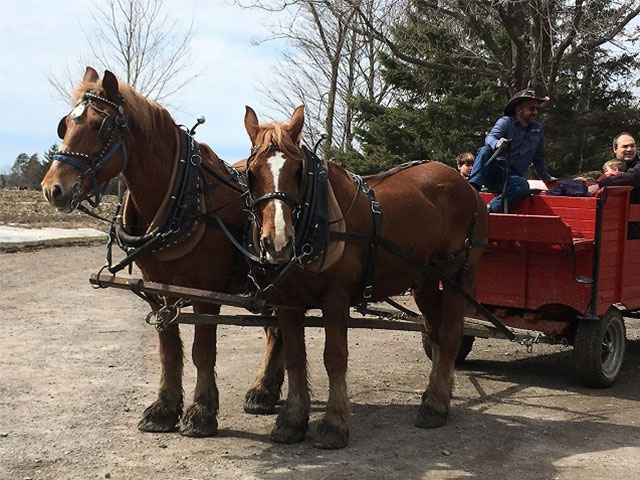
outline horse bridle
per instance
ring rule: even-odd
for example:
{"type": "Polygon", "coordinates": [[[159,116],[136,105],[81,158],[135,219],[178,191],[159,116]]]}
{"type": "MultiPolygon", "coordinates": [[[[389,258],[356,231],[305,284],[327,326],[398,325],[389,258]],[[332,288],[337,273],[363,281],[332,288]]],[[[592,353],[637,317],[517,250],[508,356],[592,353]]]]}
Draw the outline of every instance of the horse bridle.
{"type": "Polygon", "coordinates": [[[82,182],[82,178],[91,178],[93,198],[89,194],[86,198],[87,202],[94,208],[98,207],[103,194],[99,187],[97,177],[99,171],[118,150],[122,149],[123,160],[120,172],[125,170],[127,162],[127,152],[125,140],[126,130],[128,126],[127,117],[124,111],[124,100],[120,97],[120,103],[116,103],[104,97],[97,94],[92,90],[84,94],[70,113],[64,116],[59,122],[57,132],[59,137],[63,140],[66,133],[66,122],[67,116],[73,120],[85,114],[87,109],[91,108],[101,115],[103,119],[98,132],[102,141],[102,147],[96,153],[90,154],[68,150],[59,150],[52,158],[68,164],[81,171],[77,182],[73,184],[72,189],[73,196],[69,206],[71,212],[80,204],[79,198],[84,189],[82,182]],[[94,102],[100,102],[113,108],[118,112],[115,117],[108,112],[97,107],[94,102]],[[73,157],[88,160],[90,165],[77,161],[73,157]],[[114,141],[114,133],[116,129],[120,132],[116,141],[114,141]]]}
{"type": "MultiPolygon", "coordinates": [[[[272,200],[278,200],[282,201],[290,207],[293,213],[293,218],[297,220],[301,202],[299,198],[284,192],[275,191],[264,194],[254,199],[251,192],[251,183],[250,166],[260,147],[253,146],[251,150],[251,154],[247,160],[245,170],[245,181],[248,189],[247,200],[247,205],[251,212],[254,220],[261,229],[262,227],[262,222],[256,211],[256,206],[261,203],[272,200]]],[[[269,147],[264,153],[279,151],[278,147],[272,142],[269,147]]]]}

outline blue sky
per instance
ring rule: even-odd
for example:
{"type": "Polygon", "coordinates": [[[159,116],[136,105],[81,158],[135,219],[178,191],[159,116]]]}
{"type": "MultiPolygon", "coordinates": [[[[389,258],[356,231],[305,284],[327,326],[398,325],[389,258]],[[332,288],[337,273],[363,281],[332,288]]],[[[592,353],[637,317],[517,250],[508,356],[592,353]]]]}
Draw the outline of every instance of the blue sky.
{"type": "MultiPolygon", "coordinates": [[[[3,65],[0,74],[0,173],[7,173],[20,153],[38,153],[40,157],[57,140],[56,129],[59,119],[68,112],[70,106],[61,100],[46,79],[46,72],[64,71],[68,64],[80,80],[85,70],[76,66],[76,60],[88,49],[81,25],[87,28],[92,24],[91,13],[94,3],[86,0],[3,0],[0,18],[0,55],[3,65]]],[[[269,35],[263,25],[270,20],[263,12],[243,9],[222,0],[165,0],[165,11],[170,12],[185,26],[194,18],[196,31],[192,46],[192,71],[203,73],[172,98],[168,107],[177,123],[192,125],[198,115],[204,115],[208,121],[198,129],[197,138],[207,143],[224,159],[234,161],[246,156],[250,146],[243,124],[244,105],[252,105],[262,119],[268,112],[263,95],[259,91],[259,83],[277,59],[276,45],[271,42],[257,46],[252,45],[251,40],[269,35]]]]}

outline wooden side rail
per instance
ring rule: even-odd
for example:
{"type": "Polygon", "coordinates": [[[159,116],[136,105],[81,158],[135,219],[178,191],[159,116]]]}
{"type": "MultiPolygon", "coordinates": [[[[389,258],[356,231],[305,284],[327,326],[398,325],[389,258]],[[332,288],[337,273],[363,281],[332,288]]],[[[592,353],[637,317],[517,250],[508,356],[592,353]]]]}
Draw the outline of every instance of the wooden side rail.
{"type": "Polygon", "coordinates": [[[593,239],[577,238],[574,239],[571,228],[558,216],[548,215],[495,214],[491,214],[489,240],[507,240],[551,244],[593,244],[593,239]]]}

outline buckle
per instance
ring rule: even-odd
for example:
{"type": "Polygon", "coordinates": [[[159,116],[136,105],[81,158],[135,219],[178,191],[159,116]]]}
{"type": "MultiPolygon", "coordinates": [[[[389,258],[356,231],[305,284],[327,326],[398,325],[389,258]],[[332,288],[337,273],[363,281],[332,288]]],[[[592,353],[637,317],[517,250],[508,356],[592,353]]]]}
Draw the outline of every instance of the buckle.
{"type": "Polygon", "coordinates": [[[363,292],[363,298],[366,299],[370,299],[372,296],[372,292],[373,286],[371,285],[366,285],[363,292]]]}

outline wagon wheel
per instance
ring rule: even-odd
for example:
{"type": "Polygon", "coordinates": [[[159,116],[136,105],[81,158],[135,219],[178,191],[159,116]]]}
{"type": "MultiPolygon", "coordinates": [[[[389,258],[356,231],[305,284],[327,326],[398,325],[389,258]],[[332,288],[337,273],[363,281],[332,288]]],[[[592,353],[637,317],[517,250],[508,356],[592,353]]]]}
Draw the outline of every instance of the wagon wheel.
{"type": "MultiPolygon", "coordinates": [[[[461,344],[456,357],[455,362],[456,365],[459,365],[463,363],[470,352],[471,352],[473,344],[475,340],[475,336],[465,335],[462,338],[461,344]]],[[[428,358],[432,361],[432,343],[430,337],[426,332],[422,332],[422,339],[423,347],[428,358]]]]}
{"type": "Polygon", "coordinates": [[[624,320],[620,312],[616,308],[611,308],[597,321],[591,321],[583,320],[578,323],[574,345],[574,364],[580,380],[585,386],[600,388],[609,387],[615,382],[621,370],[626,346],[626,332],[624,320]]]}

